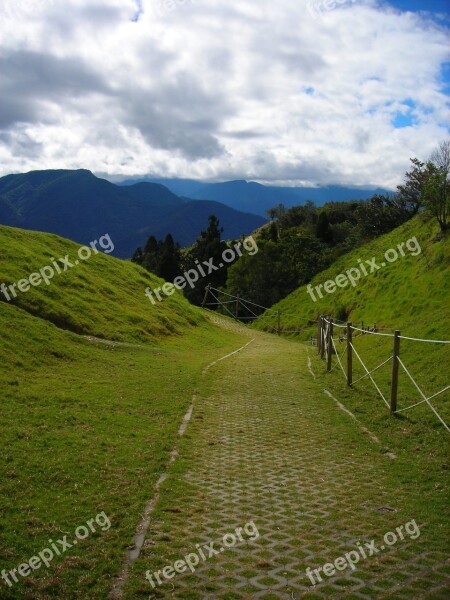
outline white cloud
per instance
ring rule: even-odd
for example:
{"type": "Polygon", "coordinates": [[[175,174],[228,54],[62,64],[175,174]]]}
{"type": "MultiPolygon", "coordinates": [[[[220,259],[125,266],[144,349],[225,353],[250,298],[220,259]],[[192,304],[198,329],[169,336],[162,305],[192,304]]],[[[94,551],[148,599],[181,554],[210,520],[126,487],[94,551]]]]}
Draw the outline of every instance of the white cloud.
{"type": "Polygon", "coordinates": [[[155,0],[24,0],[20,8],[6,0],[0,20],[0,140],[1,174],[41,168],[86,168],[105,174],[176,176],[215,179],[243,178],[309,184],[379,185],[393,187],[399,182],[411,156],[426,158],[439,141],[448,136],[448,103],[441,80],[441,66],[447,59],[447,32],[425,14],[403,13],[369,0],[342,0],[329,3],[283,0],[155,0]],[[413,125],[396,130],[392,123],[412,103],[413,125]]]}

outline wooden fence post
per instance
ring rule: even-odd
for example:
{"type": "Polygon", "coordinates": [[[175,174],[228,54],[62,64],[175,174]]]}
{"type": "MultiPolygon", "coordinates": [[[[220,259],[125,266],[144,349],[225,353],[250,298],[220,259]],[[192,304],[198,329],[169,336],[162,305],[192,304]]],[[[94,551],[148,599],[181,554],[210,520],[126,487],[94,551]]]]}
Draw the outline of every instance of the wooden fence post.
{"type": "Polygon", "coordinates": [[[352,385],[352,359],[353,355],[352,342],[352,323],[347,321],[347,385],[350,386],[352,385]]]}
{"type": "Polygon", "coordinates": [[[325,318],[323,315],[321,318],[321,345],[320,358],[323,359],[325,354],[325,347],[326,343],[325,336],[325,318]]]}
{"type": "Polygon", "coordinates": [[[281,333],[281,312],[282,311],[278,310],[277,315],[277,332],[279,336],[281,333]]]}
{"type": "Polygon", "coordinates": [[[318,320],[318,329],[317,340],[318,352],[320,355],[321,349],[322,328],[322,317],[323,316],[319,315],[318,320]]]}
{"type": "Polygon", "coordinates": [[[400,331],[396,330],[394,333],[393,358],[392,370],[391,391],[390,411],[392,415],[397,409],[397,401],[398,381],[398,377],[399,363],[398,359],[400,352],[400,331]]]}
{"type": "Polygon", "coordinates": [[[333,319],[330,317],[329,328],[328,333],[327,360],[327,372],[331,371],[332,361],[332,352],[333,344],[332,346],[333,334],[333,319]]]}
{"type": "Polygon", "coordinates": [[[240,295],[238,291],[236,299],[236,307],[235,311],[236,315],[235,314],[237,320],[239,317],[239,307],[240,295]]]}
{"type": "Polygon", "coordinates": [[[209,293],[210,284],[208,284],[205,289],[205,292],[202,304],[202,308],[204,308],[207,298],[207,297],[209,293]]]}

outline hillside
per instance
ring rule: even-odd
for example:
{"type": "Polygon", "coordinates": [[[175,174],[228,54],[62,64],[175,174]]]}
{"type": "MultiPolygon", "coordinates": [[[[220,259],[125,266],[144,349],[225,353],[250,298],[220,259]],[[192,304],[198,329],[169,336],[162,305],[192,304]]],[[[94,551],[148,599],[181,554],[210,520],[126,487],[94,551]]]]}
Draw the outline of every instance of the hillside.
{"type": "MultiPolygon", "coordinates": [[[[281,326],[288,336],[307,341],[312,337],[317,338],[317,318],[319,314],[329,315],[337,319],[339,324],[350,320],[355,326],[377,327],[383,334],[399,330],[403,336],[439,340],[450,340],[450,313],[448,309],[450,249],[450,239],[439,239],[437,222],[421,215],[391,232],[341,257],[328,269],[317,275],[310,283],[317,302],[312,301],[307,286],[303,286],[267,311],[254,323],[255,328],[274,332],[277,325],[277,310],[281,311],[281,326]],[[319,298],[316,287],[361,264],[374,258],[380,268],[371,274],[367,264],[368,275],[360,278],[354,286],[338,287],[334,293],[328,294],[321,288],[323,299],[319,298]],[[406,256],[382,267],[385,252],[416,237],[422,252],[417,253],[415,242],[409,242],[415,257],[403,246],[406,256]]],[[[401,357],[423,391],[432,395],[448,385],[449,346],[401,340],[401,357]]],[[[347,390],[338,365],[331,376],[341,392],[345,394],[348,402],[358,412],[364,412],[368,423],[374,420],[383,427],[392,426],[392,420],[386,420],[386,409],[369,381],[358,383],[354,390],[347,390]],[[366,401],[369,397],[373,400],[372,406],[366,401]]],[[[392,354],[392,338],[366,335],[358,337],[356,347],[369,370],[379,365],[392,354]]],[[[413,423],[426,423],[425,432],[444,429],[427,406],[423,404],[405,417],[413,423]]],[[[422,399],[406,374],[400,373],[399,407],[403,408],[422,399]]],[[[379,370],[374,378],[388,398],[392,367],[390,363],[379,370]]],[[[436,405],[450,423],[448,392],[436,398],[436,405]]],[[[345,330],[336,327],[337,349],[340,354],[345,350],[345,330]]],[[[355,379],[363,375],[364,371],[358,360],[354,358],[355,379]]],[[[317,367],[323,375],[324,363],[318,362],[317,367]]]]}
{"type": "MultiPolygon", "coordinates": [[[[54,598],[168,598],[178,588],[180,598],[223,589],[222,597],[234,597],[236,577],[242,577],[250,594],[270,591],[287,543],[302,550],[289,558],[295,581],[282,585],[287,595],[313,590],[304,572],[305,565],[319,565],[337,555],[336,542],[348,551],[353,543],[348,532],[362,540],[377,538],[414,518],[420,527],[420,546],[406,544],[396,556],[379,554],[377,568],[358,566],[367,596],[376,597],[381,588],[392,595],[409,587],[409,564],[421,554],[414,580],[418,586],[441,585],[440,569],[449,554],[444,532],[446,487],[443,475],[447,459],[443,428],[419,410],[420,421],[389,419],[368,393],[340,392],[337,370],[326,381],[345,403],[381,438],[376,444],[323,393],[322,367],[308,346],[263,333],[247,331],[231,321],[188,305],[182,297],[172,297],[157,305],[150,304],[142,294],[144,285],[160,284],[156,278],[133,265],[100,253],[9,302],[0,301],[0,393],[2,397],[0,488],[0,557],[5,581],[0,582],[1,600],[48,600],[54,598]],[[155,591],[145,575],[167,565],[207,539],[216,540],[234,525],[247,523],[259,528],[261,539],[218,556],[215,563],[201,563],[195,576],[178,577],[155,591]],[[130,565],[122,595],[110,594],[133,547],[133,538],[150,500],[154,502],[138,559],[130,565]],[[68,540],[68,550],[13,582],[11,576],[56,541],[68,540]],[[266,554],[275,530],[284,539],[275,556],[266,554]],[[178,433],[184,416],[193,414],[181,440],[178,433]],[[386,445],[396,452],[396,461],[386,456],[386,445]],[[317,380],[306,367],[311,356],[317,380]],[[84,526],[94,522],[92,533],[84,526]],[[261,495],[268,481],[272,487],[261,495]]],[[[56,236],[0,227],[0,282],[12,283],[51,263],[53,257],[76,258],[77,245],[56,236]]],[[[340,595],[358,593],[362,582],[350,570],[337,580],[340,595]]],[[[435,385],[443,360],[428,364],[428,376],[435,385]]]]}
{"type": "Polygon", "coordinates": [[[124,187],[96,177],[88,170],[81,169],[76,171],[62,170],[37,171],[0,178],[0,223],[9,226],[53,233],[85,245],[107,232],[111,236],[115,245],[114,255],[121,258],[130,258],[138,246],[144,245],[149,234],[162,238],[169,233],[183,245],[189,245],[194,241],[207,221],[207,216],[215,211],[219,212],[225,236],[229,238],[237,238],[244,233],[248,234],[266,221],[260,217],[243,213],[213,202],[193,202],[179,197],[160,184],[145,182],[124,187]]]}
{"type": "MultiPolygon", "coordinates": [[[[177,293],[155,306],[151,305],[144,293],[146,287],[157,288],[164,282],[135,264],[116,259],[101,252],[65,271],[55,275],[48,287],[44,282],[25,293],[20,293],[8,303],[13,306],[70,331],[80,334],[96,336],[119,341],[150,341],[160,337],[182,332],[186,328],[201,323],[204,319],[184,298],[181,293],[177,293]]],[[[48,265],[52,265],[51,258],[68,257],[72,265],[77,259],[78,245],[58,236],[0,226],[0,283],[10,284],[20,280],[48,265]]],[[[0,292],[0,308],[7,302],[4,295],[0,292]]]]}
{"type": "MultiPolygon", "coordinates": [[[[44,567],[11,587],[0,581],[0,598],[105,598],[116,574],[120,572],[124,554],[155,483],[166,464],[177,437],[177,431],[192,399],[192,393],[205,365],[242,345],[241,337],[218,328],[180,295],[153,306],[142,293],[145,285],[156,286],[162,282],[139,267],[102,254],[97,255],[35,288],[9,302],[0,293],[0,392],[2,399],[0,430],[2,462],[0,466],[0,559],[2,567],[9,570],[49,545],[49,538],[57,539],[104,511],[112,525],[110,530],[99,530],[66,554],[56,558],[49,569],[44,567]]],[[[17,282],[51,263],[51,257],[75,257],[78,245],[53,235],[1,227],[0,232],[0,284],[17,282]]]]}
{"type": "MultiPolygon", "coordinates": [[[[439,333],[450,338],[450,316],[446,307],[450,284],[448,277],[448,269],[450,258],[450,244],[448,239],[436,241],[439,228],[435,220],[419,216],[402,226],[341,257],[328,269],[317,275],[311,282],[312,289],[358,265],[358,259],[370,261],[374,257],[378,258],[377,265],[381,264],[384,252],[414,237],[419,241],[422,252],[415,257],[404,247],[406,256],[370,274],[371,266],[366,265],[369,274],[357,281],[355,286],[348,285],[329,295],[321,288],[322,299],[315,293],[316,302],[308,295],[307,286],[300,287],[286,298],[271,308],[271,312],[281,310],[283,328],[289,330],[300,328],[300,338],[307,340],[315,330],[315,326],[307,327],[310,321],[316,322],[318,314],[330,314],[342,320],[347,318],[355,323],[377,324],[381,327],[392,327],[401,326],[406,335],[417,334],[427,337],[432,337],[439,333]]],[[[257,321],[258,328],[265,329],[264,321],[257,321]]]]}

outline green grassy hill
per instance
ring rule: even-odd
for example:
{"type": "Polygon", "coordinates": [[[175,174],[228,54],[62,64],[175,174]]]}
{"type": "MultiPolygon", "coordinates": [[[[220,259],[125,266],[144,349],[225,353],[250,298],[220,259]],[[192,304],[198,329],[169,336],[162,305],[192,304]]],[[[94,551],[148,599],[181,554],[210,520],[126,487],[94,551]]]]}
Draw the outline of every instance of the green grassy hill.
{"type": "MultiPolygon", "coordinates": [[[[359,265],[358,259],[371,261],[374,257],[379,267],[385,261],[387,265],[370,274],[371,267],[366,264],[368,275],[360,278],[353,287],[349,284],[328,295],[321,287],[322,300],[315,291],[316,303],[311,297],[306,286],[301,287],[261,316],[253,327],[273,332],[277,326],[277,311],[281,310],[281,326],[288,336],[306,341],[317,337],[317,317],[321,314],[336,317],[341,325],[350,320],[356,327],[377,325],[381,333],[391,333],[395,330],[408,337],[441,340],[450,340],[450,313],[448,306],[450,287],[449,267],[450,259],[450,239],[440,239],[438,226],[435,221],[421,215],[389,233],[341,257],[328,269],[317,275],[311,282],[312,289],[359,265]],[[389,264],[385,259],[385,253],[416,237],[422,251],[414,257],[404,245],[405,256],[389,264]]],[[[388,410],[370,382],[365,379],[351,389],[346,387],[342,371],[338,364],[331,374],[326,374],[324,362],[317,359],[314,366],[325,384],[331,385],[346,401],[347,406],[362,417],[365,423],[379,430],[393,428],[399,433],[394,442],[398,444],[404,435],[421,434],[414,438],[417,445],[434,435],[449,435],[428,406],[423,405],[404,413],[396,419],[387,418],[388,410]]],[[[430,396],[448,385],[450,346],[401,340],[401,358],[425,394],[430,396]]],[[[393,338],[366,335],[360,336],[354,331],[356,349],[370,371],[392,355],[393,338]]],[[[423,399],[405,373],[400,372],[398,408],[405,408],[423,399]]],[[[388,401],[391,378],[390,361],[373,375],[388,401]]],[[[450,425],[449,391],[438,397],[432,402],[450,425]]],[[[346,369],[345,329],[335,328],[337,350],[346,369]]],[[[354,381],[366,372],[354,356],[354,381]]],[[[410,242],[410,246],[416,254],[416,242],[410,242]]],[[[310,354],[317,358],[316,347],[310,354]]],[[[333,356],[333,366],[338,363],[333,356]]]]}
{"type": "Polygon", "coordinates": [[[322,299],[315,292],[316,302],[308,295],[307,286],[302,286],[272,308],[256,322],[256,328],[270,331],[276,324],[276,310],[282,310],[281,324],[284,331],[298,330],[300,338],[306,340],[316,333],[317,315],[322,314],[332,315],[342,321],[349,320],[356,324],[374,324],[391,329],[402,328],[402,334],[419,337],[435,337],[440,335],[450,339],[450,315],[447,309],[450,286],[448,271],[450,260],[450,239],[436,240],[439,228],[435,221],[417,217],[393,231],[339,258],[331,267],[317,275],[311,282],[313,288],[354,267],[359,267],[358,259],[365,261],[376,257],[378,266],[384,261],[383,255],[386,251],[415,236],[419,242],[422,252],[415,257],[404,247],[406,256],[370,274],[370,266],[365,264],[369,274],[361,277],[354,287],[349,285],[328,295],[321,287],[322,299]]]}
{"type": "MultiPolygon", "coordinates": [[[[159,288],[164,282],[144,269],[100,252],[60,274],[55,275],[48,286],[44,282],[24,293],[18,292],[16,300],[12,298],[9,304],[76,333],[90,335],[118,341],[150,341],[161,336],[182,332],[191,326],[200,324],[204,319],[199,312],[190,305],[179,292],[154,305],[149,301],[144,292],[147,287],[159,288]]],[[[0,283],[12,284],[47,266],[52,266],[52,258],[58,259],[69,255],[71,264],[75,263],[80,245],[54,235],[0,226],[0,283]]],[[[5,295],[0,292],[0,301],[6,302],[5,295]]]]}
{"type": "MultiPolygon", "coordinates": [[[[0,416],[1,461],[0,468],[0,569],[12,570],[49,545],[49,539],[72,538],[75,529],[104,510],[112,525],[108,531],[97,531],[61,557],[56,557],[49,568],[42,567],[10,588],[0,580],[0,598],[105,598],[114,575],[120,572],[124,555],[158,475],[165,469],[182,420],[205,365],[240,346],[243,337],[216,327],[179,294],[153,306],[143,294],[144,286],[157,287],[163,282],[135,265],[100,254],[39,286],[19,295],[15,301],[0,301],[0,394],[2,398],[0,416]]],[[[50,263],[51,257],[75,256],[79,246],[55,236],[0,227],[0,283],[16,282],[50,263]]]]}

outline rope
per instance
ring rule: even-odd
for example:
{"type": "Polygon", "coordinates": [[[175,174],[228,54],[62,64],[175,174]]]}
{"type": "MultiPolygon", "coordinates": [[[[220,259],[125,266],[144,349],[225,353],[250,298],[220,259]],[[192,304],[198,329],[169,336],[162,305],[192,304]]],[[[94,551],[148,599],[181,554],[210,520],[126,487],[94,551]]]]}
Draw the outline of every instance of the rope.
{"type": "MultiPolygon", "coordinates": [[[[224,305],[225,310],[229,313],[232,318],[236,320],[236,319],[235,315],[232,314],[227,307],[227,306],[224,305]]],[[[211,293],[215,300],[216,300],[221,304],[217,297],[212,293],[211,288],[209,288],[210,293],[211,293]]]]}
{"type": "MultiPolygon", "coordinates": [[[[406,411],[422,404],[426,402],[426,400],[423,400],[419,402],[408,407],[401,409],[395,411],[395,413],[405,412],[406,411]]],[[[446,391],[450,388],[450,386],[447,386],[447,387],[428,398],[428,400],[430,400],[446,391]]]]}
{"type": "Polygon", "coordinates": [[[352,343],[350,343],[350,344],[356,355],[361,364],[369,377],[376,388],[378,392],[387,406],[390,407],[389,403],[387,401],[376,383],[367,369],[365,365],[354,347],[352,343]]]}
{"type": "Polygon", "coordinates": [[[424,342],[433,343],[446,344],[450,344],[450,341],[442,341],[426,339],[410,338],[412,337],[398,336],[402,339],[404,339],[414,341],[424,342]]]}
{"type": "Polygon", "coordinates": [[[246,306],[243,301],[241,303],[244,308],[248,311],[253,314],[255,318],[258,318],[258,314],[257,316],[256,313],[246,306]]]}
{"type": "MultiPolygon", "coordinates": [[[[340,358],[342,361],[342,358],[347,348],[347,344],[346,344],[342,353],[341,354],[340,358]]],[[[337,363],[331,368],[330,372],[332,372],[334,370],[338,363],[337,363]]]]}
{"type": "Polygon", "coordinates": [[[333,320],[333,325],[336,327],[344,329],[348,328],[345,326],[347,325],[340,325],[336,323],[333,320]]]}
{"type": "Polygon", "coordinates": [[[343,367],[336,348],[333,337],[331,339],[333,347],[334,347],[336,354],[337,359],[339,364],[340,365],[343,372],[345,378],[347,377],[346,373],[343,367]]]}
{"type": "Polygon", "coordinates": [[[437,411],[430,402],[428,398],[426,398],[422,391],[415,381],[402,361],[400,357],[397,357],[397,358],[399,362],[402,366],[404,370],[409,377],[412,382],[421,395],[423,399],[429,406],[441,422],[444,425],[448,432],[450,432],[450,429],[442,418],[437,411]]]}
{"type": "Polygon", "coordinates": [[[364,334],[381,336],[386,337],[394,337],[394,334],[386,334],[370,331],[366,329],[362,329],[352,326],[351,325],[351,329],[362,332],[364,334]]]}
{"type": "MultiPolygon", "coordinates": [[[[262,319],[261,320],[265,319],[269,319],[274,317],[275,316],[277,315],[273,314],[266,314],[262,313],[262,314],[258,316],[258,319],[262,319]]],[[[248,310],[250,310],[249,308],[248,310]]]]}
{"type": "MultiPolygon", "coordinates": [[[[450,344],[450,341],[443,341],[426,339],[418,338],[413,338],[399,335],[399,338],[412,341],[445,344],[450,344]]],[[[362,332],[366,334],[375,335],[386,337],[394,337],[394,334],[384,334],[367,330],[360,329],[356,327],[352,326],[351,329],[362,332]]]]}
{"type": "Polygon", "coordinates": [[[223,291],[216,288],[209,287],[209,290],[213,290],[219,293],[221,293],[227,296],[237,299],[237,296],[233,296],[233,295],[223,291]]]}
{"type": "MultiPolygon", "coordinates": [[[[386,337],[394,337],[394,334],[385,334],[373,331],[369,329],[364,329],[358,328],[352,325],[351,328],[353,330],[362,332],[363,334],[376,335],[386,337]]],[[[426,339],[406,337],[407,336],[398,336],[402,339],[421,342],[435,343],[446,344],[450,344],[450,341],[443,341],[426,339]]],[[[346,328],[346,325],[339,325],[333,318],[333,325],[340,328],[346,328]]],[[[324,322],[328,324],[332,323],[324,316],[324,322]]],[[[388,329],[386,328],[377,328],[380,329],[388,329]]],[[[343,320],[339,322],[344,323],[343,320]]]]}
{"type": "MultiPolygon", "coordinates": [[[[376,371],[383,366],[393,358],[393,356],[390,356],[387,360],[382,363],[370,371],[370,374],[374,373],[376,371]]],[[[368,376],[366,374],[364,375],[352,383],[352,385],[356,384],[358,382],[368,376]]]]}
{"type": "Polygon", "coordinates": [[[271,310],[269,307],[265,307],[248,300],[245,300],[233,295],[222,291],[215,288],[209,287],[210,291],[212,289],[217,292],[221,293],[228,296],[240,301],[244,301],[260,308],[261,308],[266,311],[271,310]]]}
{"type": "MultiPolygon", "coordinates": [[[[265,319],[280,313],[253,302],[233,295],[214,288],[208,288],[216,303],[209,303],[205,306],[216,306],[221,305],[234,320],[240,320],[227,308],[226,304],[233,304],[237,301],[241,302],[243,307],[254,316],[250,317],[240,317],[241,320],[265,319]],[[266,314],[257,316],[246,304],[250,304],[266,311],[266,314]],[[211,290],[234,299],[230,301],[220,301],[218,297],[211,290]]],[[[422,400],[408,407],[394,411],[397,413],[405,412],[422,404],[427,403],[437,417],[449,433],[450,428],[431,403],[430,400],[440,395],[450,389],[449,386],[427,398],[413,378],[404,364],[400,357],[397,357],[400,364],[424,400],[422,400]]],[[[369,371],[359,355],[352,342],[350,345],[366,373],[351,384],[353,385],[365,378],[369,377],[381,397],[389,409],[389,404],[372,376],[372,374],[389,362],[394,357],[391,356],[378,366],[369,371]]],[[[326,328],[321,328],[322,344],[324,348],[326,356],[328,360],[329,350],[327,341],[329,330],[331,325],[343,329],[347,329],[347,324],[341,326],[338,322],[345,323],[337,319],[332,321],[324,317],[323,321],[327,324],[326,328]]],[[[338,353],[333,336],[331,336],[331,342],[335,352],[338,363],[334,365],[331,371],[339,364],[345,378],[347,377],[346,373],[341,360],[347,348],[348,344],[347,342],[341,355],[338,353]]],[[[351,329],[355,331],[359,331],[361,335],[374,335],[393,338],[394,334],[385,334],[365,329],[358,328],[352,325],[351,329]]],[[[399,336],[400,339],[412,341],[442,344],[449,344],[450,341],[423,339],[404,336],[399,336]]],[[[302,329],[283,331],[279,331],[278,328],[268,325],[269,329],[278,333],[289,334],[298,334],[302,329]]],[[[285,316],[289,314],[284,312],[285,316]]]]}
{"type": "Polygon", "coordinates": [[[231,304],[235,304],[235,302],[233,301],[228,301],[224,302],[218,301],[220,302],[212,303],[206,303],[205,306],[213,306],[220,305],[231,304]]]}

